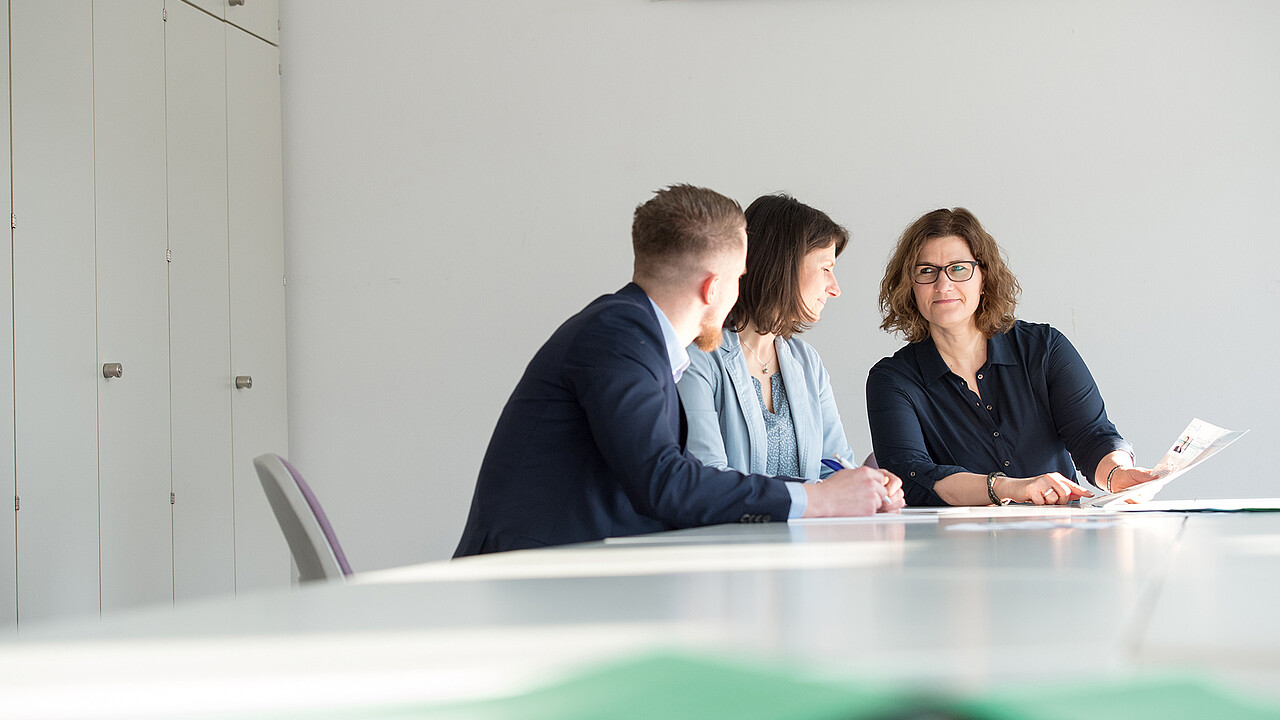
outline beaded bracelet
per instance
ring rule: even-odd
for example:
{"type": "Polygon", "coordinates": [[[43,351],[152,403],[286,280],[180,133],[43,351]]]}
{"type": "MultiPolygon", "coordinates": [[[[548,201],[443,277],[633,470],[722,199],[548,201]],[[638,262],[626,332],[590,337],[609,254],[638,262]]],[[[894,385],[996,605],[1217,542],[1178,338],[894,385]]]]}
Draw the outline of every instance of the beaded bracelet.
{"type": "Polygon", "coordinates": [[[989,498],[992,504],[999,506],[1003,504],[994,491],[994,481],[996,477],[1008,477],[1005,473],[996,470],[995,472],[989,473],[987,477],[987,489],[989,498]]]}

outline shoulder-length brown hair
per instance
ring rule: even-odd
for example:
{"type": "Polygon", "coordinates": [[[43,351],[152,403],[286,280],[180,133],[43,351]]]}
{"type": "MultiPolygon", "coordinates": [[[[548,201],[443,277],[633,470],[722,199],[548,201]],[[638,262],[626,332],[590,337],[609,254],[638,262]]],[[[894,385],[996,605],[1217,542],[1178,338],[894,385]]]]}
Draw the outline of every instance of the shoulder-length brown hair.
{"type": "Polygon", "coordinates": [[[1006,265],[1003,254],[993,237],[983,229],[976,217],[965,208],[959,207],[950,210],[940,209],[925,214],[904,231],[889,261],[880,287],[879,304],[882,317],[881,329],[890,332],[901,332],[909,343],[919,342],[930,336],[929,324],[919,311],[913,292],[915,266],[923,245],[931,239],[955,236],[965,241],[982,271],[983,289],[975,319],[978,329],[988,337],[1011,329],[1016,319],[1015,312],[1021,289],[1016,278],[1006,265]]]}
{"type": "Polygon", "coordinates": [[[848,243],[848,232],[824,213],[783,193],[758,197],[745,211],[748,241],[746,272],[740,283],[738,300],[726,318],[724,326],[740,333],[750,322],[761,333],[771,333],[786,339],[811,327],[816,319],[806,308],[799,286],[802,261],[810,252],[834,245],[837,257],[848,243]]]}

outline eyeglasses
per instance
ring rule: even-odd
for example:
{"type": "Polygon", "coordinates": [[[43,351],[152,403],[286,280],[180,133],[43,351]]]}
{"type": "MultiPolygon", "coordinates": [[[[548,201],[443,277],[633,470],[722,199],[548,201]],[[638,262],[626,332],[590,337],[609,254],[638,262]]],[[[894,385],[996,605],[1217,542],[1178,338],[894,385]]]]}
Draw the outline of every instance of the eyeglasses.
{"type": "Polygon", "coordinates": [[[950,280],[957,283],[967,281],[972,277],[979,262],[975,261],[960,261],[954,262],[944,267],[927,264],[918,264],[915,268],[913,281],[918,284],[934,284],[938,279],[942,270],[950,280]]]}

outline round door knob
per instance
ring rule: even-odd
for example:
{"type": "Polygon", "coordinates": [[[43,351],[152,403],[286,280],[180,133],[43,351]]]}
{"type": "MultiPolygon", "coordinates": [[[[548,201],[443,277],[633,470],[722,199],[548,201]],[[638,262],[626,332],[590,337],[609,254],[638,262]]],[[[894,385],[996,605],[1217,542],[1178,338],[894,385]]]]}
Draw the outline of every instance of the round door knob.
{"type": "Polygon", "coordinates": [[[121,363],[107,363],[103,365],[102,372],[104,378],[121,378],[123,374],[123,367],[121,363]]]}
{"type": "Polygon", "coordinates": [[[251,376],[237,376],[235,379],[235,387],[238,389],[248,389],[252,387],[253,381],[251,376]]]}

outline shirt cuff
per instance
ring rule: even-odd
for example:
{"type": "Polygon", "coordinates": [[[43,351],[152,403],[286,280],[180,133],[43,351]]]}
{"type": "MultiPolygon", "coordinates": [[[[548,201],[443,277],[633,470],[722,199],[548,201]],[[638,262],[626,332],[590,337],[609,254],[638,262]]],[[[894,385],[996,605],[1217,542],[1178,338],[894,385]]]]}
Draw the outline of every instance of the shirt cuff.
{"type": "Polygon", "coordinates": [[[788,516],[788,519],[794,519],[803,517],[807,506],[807,494],[802,484],[798,482],[786,482],[785,484],[791,496],[791,504],[788,516]]]}

